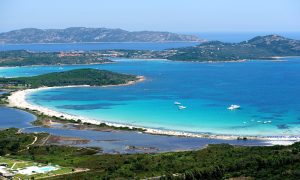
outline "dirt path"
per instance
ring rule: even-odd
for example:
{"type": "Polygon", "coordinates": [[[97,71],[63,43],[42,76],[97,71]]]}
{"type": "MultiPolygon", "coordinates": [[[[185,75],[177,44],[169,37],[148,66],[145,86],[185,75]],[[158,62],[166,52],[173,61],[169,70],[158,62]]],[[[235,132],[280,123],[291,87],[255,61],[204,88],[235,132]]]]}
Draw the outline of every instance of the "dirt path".
{"type": "Polygon", "coordinates": [[[33,142],[27,145],[26,148],[23,149],[18,151],[19,152],[21,152],[29,149],[30,146],[34,145],[38,138],[36,137],[38,136],[34,136],[34,138],[33,142]]]}
{"type": "Polygon", "coordinates": [[[11,167],[10,169],[13,170],[14,166],[18,163],[15,162],[11,167]]]}
{"type": "Polygon", "coordinates": [[[45,145],[45,144],[51,136],[50,133],[41,144],[42,146],[45,145]]]}

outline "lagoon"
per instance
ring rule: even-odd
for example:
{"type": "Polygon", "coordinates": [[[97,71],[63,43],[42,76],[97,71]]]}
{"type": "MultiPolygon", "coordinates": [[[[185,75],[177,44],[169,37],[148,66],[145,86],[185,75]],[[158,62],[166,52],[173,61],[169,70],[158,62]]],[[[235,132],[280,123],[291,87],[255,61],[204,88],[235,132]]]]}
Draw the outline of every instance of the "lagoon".
{"type": "Polygon", "coordinates": [[[240,141],[242,140],[225,140],[201,138],[167,136],[161,136],[129,131],[105,131],[105,132],[90,130],[80,130],[71,125],[66,126],[61,124],[54,124],[50,127],[42,127],[34,126],[30,123],[35,120],[34,116],[18,109],[8,108],[0,106],[0,129],[10,128],[13,127],[22,129],[23,132],[28,133],[45,132],[54,136],[73,137],[83,139],[85,143],[74,143],[71,141],[65,141],[51,142],[51,144],[64,145],[68,145],[80,147],[98,147],[102,149],[104,153],[130,153],[153,152],[162,152],[186,150],[194,150],[203,148],[208,144],[215,144],[226,143],[234,145],[253,146],[263,146],[272,145],[273,142],[256,140],[240,141]],[[127,147],[134,147],[147,148],[149,149],[131,149],[127,147]]]}

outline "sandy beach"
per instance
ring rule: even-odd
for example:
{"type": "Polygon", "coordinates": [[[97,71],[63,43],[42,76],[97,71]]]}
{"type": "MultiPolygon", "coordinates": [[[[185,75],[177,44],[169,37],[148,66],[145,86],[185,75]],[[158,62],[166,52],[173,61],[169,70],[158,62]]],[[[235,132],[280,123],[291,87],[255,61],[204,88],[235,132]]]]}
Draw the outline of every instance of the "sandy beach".
{"type": "MultiPolygon", "coordinates": [[[[207,134],[199,133],[187,132],[168,130],[154,129],[128,125],[123,124],[111,123],[107,120],[95,119],[88,118],[69,114],[62,112],[56,111],[40,106],[29,103],[26,99],[27,95],[39,91],[49,89],[63,88],[80,87],[90,87],[87,85],[82,85],[78,86],[74,86],[52,87],[43,87],[35,89],[29,89],[17,91],[12,93],[8,98],[8,102],[10,107],[15,107],[26,110],[34,110],[44,114],[51,117],[57,117],[68,120],[74,120],[97,125],[101,123],[105,123],[110,126],[121,127],[137,128],[141,128],[145,129],[145,133],[153,134],[158,135],[166,135],[186,137],[206,138],[215,139],[232,140],[236,139],[240,137],[245,137],[249,140],[262,140],[267,141],[271,144],[275,144],[286,145],[292,144],[297,141],[300,141],[300,136],[245,136],[229,135],[207,134]]],[[[138,80],[129,82],[125,84],[117,85],[113,85],[101,86],[104,87],[120,86],[131,85],[145,80],[144,76],[138,76],[138,80]]]]}
{"type": "MultiPolygon", "coordinates": [[[[43,107],[36,105],[31,104],[26,101],[26,96],[34,92],[50,89],[66,88],[83,87],[92,87],[88,85],[77,85],[75,86],[71,86],[51,87],[42,87],[34,89],[29,89],[17,91],[12,93],[8,98],[8,106],[20,108],[26,110],[26,109],[33,110],[37,111],[51,117],[57,117],[62,118],[68,120],[77,120],[75,121],[81,120],[81,122],[84,122],[94,124],[99,124],[104,122],[102,121],[96,120],[69,114],[56,111],[43,107]]],[[[145,80],[145,76],[137,76],[138,80],[134,81],[130,81],[125,84],[115,85],[110,85],[100,86],[102,87],[106,87],[123,86],[132,85],[136,83],[141,82],[145,80]]],[[[114,124],[110,124],[108,125],[119,127],[125,125],[114,124]]]]}

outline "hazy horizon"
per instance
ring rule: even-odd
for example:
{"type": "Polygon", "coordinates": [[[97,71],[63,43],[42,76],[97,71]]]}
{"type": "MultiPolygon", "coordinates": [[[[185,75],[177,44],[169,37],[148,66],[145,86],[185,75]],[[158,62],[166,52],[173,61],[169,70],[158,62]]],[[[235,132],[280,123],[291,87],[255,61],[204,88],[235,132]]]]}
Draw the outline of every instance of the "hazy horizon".
{"type": "Polygon", "coordinates": [[[39,29],[43,30],[58,29],[77,28],[99,28],[116,29],[120,29],[132,32],[147,31],[167,32],[178,33],[184,33],[188,34],[199,33],[245,33],[243,34],[252,33],[292,33],[300,33],[300,28],[299,30],[289,31],[282,31],[284,30],[278,31],[271,31],[273,30],[265,31],[225,31],[180,31],[164,30],[148,29],[132,30],[124,29],[126,28],[115,27],[109,28],[111,27],[99,26],[100,27],[94,26],[78,26],[60,27],[50,27],[46,28],[36,27],[32,27],[28,26],[30,27],[24,27],[13,29],[2,31],[0,29],[0,33],[23,29],[39,29]]]}
{"type": "Polygon", "coordinates": [[[191,0],[184,1],[176,0],[167,0],[163,1],[155,0],[149,1],[129,0],[125,1],[117,0],[104,1],[90,0],[67,0],[63,1],[55,0],[29,0],[25,1],[19,0],[2,0],[0,3],[0,32],[5,32],[17,29],[26,28],[53,29],[61,29],[71,27],[94,27],[119,28],[131,31],[140,31],[144,30],[155,31],[166,31],[179,33],[188,32],[290,32],[300,32],[300,23],[298,23],[300,15],[300,1],[296,0],[267,0],[263,1],[257,0],[247,0],[243,1],[235,0],[226,0],[228,1],[216,0],[207,1],[191,0]]]}

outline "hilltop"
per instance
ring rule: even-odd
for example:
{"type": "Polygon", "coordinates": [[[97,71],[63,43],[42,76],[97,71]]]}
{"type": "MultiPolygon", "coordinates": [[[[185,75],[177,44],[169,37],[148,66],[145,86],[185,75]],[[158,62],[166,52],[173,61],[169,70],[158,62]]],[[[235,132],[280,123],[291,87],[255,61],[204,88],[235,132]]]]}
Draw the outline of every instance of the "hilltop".
{"type": "Polygon", "coordinates": [[[177,34],[168,32],[148,31],[140,31],[132,32],[120,29],[96,28],[74,27],[63,29],[44,29],[28,28],[10,31],[8,32],[0,33],[0,43],[4,44],[37,43],[69,43],[92,42],[176,42],[193,41],[200,42],[204,41],[196,36],[177,34]]]}
{"type": "Polygon", "coordinates": [[[172,54],[166,55],[166,59],[172,60],[195,61],[222,61],[231,60],[254,59],[269,59],[276,56],[300,56],[300,41],[286,38],[281,36],[275,35],[269,35],[265,36],[258,36],[252,39],[238,43],[226,43],[218,41],[214,41],[203,43],[199,45],[191,47],[172,49],[172,54]]]}

